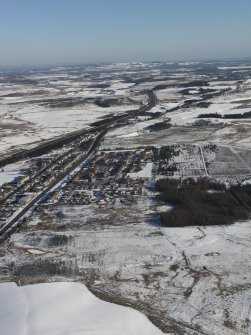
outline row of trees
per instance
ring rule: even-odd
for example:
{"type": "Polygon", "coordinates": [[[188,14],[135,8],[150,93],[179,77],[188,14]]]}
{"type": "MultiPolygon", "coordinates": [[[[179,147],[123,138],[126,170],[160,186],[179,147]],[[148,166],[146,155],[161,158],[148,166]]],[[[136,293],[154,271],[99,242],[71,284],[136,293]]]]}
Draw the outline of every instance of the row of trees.
{"type": "Polygon", "coordinates": [[[173,210],[160,214],[162,225],[168,227],[194,226],[219,225],[225,225],[234,223],[235,221],[248,219],[251,212],[251,185],[240,186],[242,185],[233,186],[227,189],[225,185],[217,182],[213,182],[206,178],[202,178],[196,181],[192,179],[187,179],[183,181],[179,181],[171,179],[165,179],[157,181],[156,185],[157,189],[160,193],[158,196],[158,201],[170,204],[174,206],[173,210]]]}
{"type": "Polygon", "coordinates": [[[200,118],[214,118],[231,119],[242,119],[251,118],[251,111],[242,114],[238,113],[234,114],[228,114],[222,115],[218,113],[209,113],[201,114],[197,117],[200,118]]]}

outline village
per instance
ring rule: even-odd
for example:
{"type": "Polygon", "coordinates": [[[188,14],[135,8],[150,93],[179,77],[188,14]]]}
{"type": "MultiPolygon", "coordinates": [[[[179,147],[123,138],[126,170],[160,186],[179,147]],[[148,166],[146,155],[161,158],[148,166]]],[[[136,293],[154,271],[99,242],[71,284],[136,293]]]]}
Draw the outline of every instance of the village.
{"type": "Polygon", "coordinates": [[[74,206],[87,205],[93,203],[99,205],[114,205],[118,202],[130,205],[139,197],[147,193],[146,189],[154,185],[153,181],[166,177],[180,179],[191,177],[202,177],[209,176],[213,179],[215,177],[222,181],[226,179],[228,182],[235,183],[248,177],[248,170],[240,159],[226,148],[219,148],[215,146],[175,145],[165,146],[158,148],[150,146],[141,146],[134,148],[127,148],[112,149],[101,147],[92,148],[97,133],[91,133],[59,150],[28,160],[18,176],[10,182],[3,184],[0,190],[0,225],[3,226],[23,209],[29,205],[37,196],[43,194],[40,200],[39,205],[52,207],[56,205],[65,205],[74,206]],[[221,160],[235,160],[241,175],[231,175],[231,171],[225,171],[221,160]],[[87,154],[91,147],[93,151],[91,154],[87,154]],[[221,150],[219,154],[216,153],[221,150]]]}
{"type": "MultiPolygon", "coordinates": [[[[24,166],[16,177],[11,181],[2,185],[0,189],[0,226],[3,226],[14,215],[21,211],[23,207],[27,206],[36,196],[40,194],[48,187],[62,178],[70,170],[82,160],[85,155],[89,145],[95,136],[95,133],[84,136],[70,144],[65,146],[64,148],[41,156],[32,158],[25,162],[24,166]]],[[[4,174],[4,167],[2,170],[4,174]]]]}
{"type": "Polygon", "coordinates": [[[101,204],[114,204],[117,198],[122,202],[132,201],[133,197],[142,195],[143,187],[147,185],[149,180],[152,176],[153,156],[153,150],[150,148],[142,148],[144,149],[131,150],[109,151],[99,151],[87,162],[83,166],[74,177],[63,183],[62,185],[52,192],[45,205],[55,204],[82,205],[93,203],[101,204]]]}
{"type": "Polygon", "coordinates": [[[34,199],[39,195],[44,194],[39,204],[44,206],[59,205],[86,205],[91,203],[95,203],[99,205],[106,204],[115,204],[116,199],[122,203],[130,204],[133,200],[135,196],[142,196],[144,187],[148,186],[149,181],[152,177],[154,155],[155,149],[146,147],[130,150],[100,150],[96,149],[86,160],[85,157],[96,134],[90,134],[56,152],[33,158],[28,160],[18,175],[10,182],[3,184],[0,190],[0,227],[4,226],[26,207],[33,203],[34,199]],[[74,171],[70,175],[69,171],[74,171]],[[44,191],[49,188],[48,192],[44,191]]]}

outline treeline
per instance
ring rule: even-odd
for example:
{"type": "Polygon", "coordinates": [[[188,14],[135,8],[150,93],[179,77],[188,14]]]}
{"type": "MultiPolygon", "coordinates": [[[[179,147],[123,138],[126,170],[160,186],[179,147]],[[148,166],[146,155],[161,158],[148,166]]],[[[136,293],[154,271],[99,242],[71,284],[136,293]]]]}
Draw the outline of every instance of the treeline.
{"type": "Polygon", "coordinates": [[[171,179],[163,179],[156,182],[156,190],[161,193],[157,197],[159,202],[171,204],[174,207],[171,211],[160,214],[162,225],[166,227],[202,226],[213,225],[228,225],[240,220],[244,220],[250,218],[251,208],[251,185],[240,186],[242,185],[231,186],[228,190],[225,185],[217,182],[213,182],[206,178],[201,178],[196,181],[190,178],[182,181],[171,179]]]}
{"type": "Polygon", "coordinates": [[[202,114],[198,115],[198,118],[214,118],[231,119],[241,119],[250,118],[251,116],[251,111],[242,114],[238,113],[234,114],[228,114],[222,115],[218,113],[210,113],[202,114]]]}

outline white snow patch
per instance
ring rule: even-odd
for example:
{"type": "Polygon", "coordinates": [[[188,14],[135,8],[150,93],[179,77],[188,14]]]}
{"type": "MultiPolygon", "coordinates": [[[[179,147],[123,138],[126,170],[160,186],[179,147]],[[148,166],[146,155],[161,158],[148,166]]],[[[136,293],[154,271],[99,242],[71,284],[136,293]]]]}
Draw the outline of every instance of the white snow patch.
{"type": "Polygon", "coordinates": [[[152,172],[153,164],[154,163],[151,162],[147,163],[145,167],[140,171],[135,173],[128,173],[128,174],[132,179],[143,178],[151,178],[152,176],[152,172]]]}
{"type": "Polygon", "coordinates": [[[167,205],[163,205],[158,207],[157,206],[157,211],[160,212],[166,212],[171,211],[174,207],[175,206],[167,205]]]}
{"type": "Polygon", "coordinates": [[[35,249],[29,249],[27,250],[30,254],[39,255],[43,254],[46,252],[41,250],[35,249]]]}
{"type": "Polygon", "coordinates": [[[151,335],[163,334],[158,328],[157,328],[142,314],[130,308],[120,306],[102,301],[95,297],[83,284],[77,283],[52,283],[32,285],[22,287],[18,287],[15,283],[2,283],[0,286],[0,299],[1,303],[0,312],[0,334],[5,335],[25,335],[29,334],[36,335],[50,335],[54,334],[67,335],[78,335],[82,334],[91,335],[134,335],[138,334],[151,335]]]}
{"type": "Polygon", "coordinates": [[[1,186],[6,183],[8,183],[14,180],[15,178],[23,175],[20,170],[26,167],[27,167],[25,163],[26,162],[18,162],[20,163],[16,163],[8,165],[2,169],[1,167],[0,170],[0,186],[1,186]]]}
{"type": "Polygon", "coordinates": [[[244,70],[251,69],[251,66],[247,65],[240,65],[238,66],[230,66],[218,67],[218,69],[223,70],[236,70],[240,69],[244,70]]]}
{"type": "Polygon", "coordinates": [[[121,138],[126,137],[124,138],[128,137],[132,137],[139,136],[139,133],[137,132],[134,132],[130,133],[118,136],[119,137],[121,138]]]}
{"type": "Polygon", "coordinates": [[[8,183],[12,181],[17,177],[19,176],[19,173],[17,172],[0,172],[0,186],[6,183],[8,183]]]}
{"type": "Polygon", "coordinates": [[[236,130],[234,128],[230,127],[225,127],[225,128],[217,130],[214,134],[215,136],[230,135],[235,134],[236,132],[236,130]]]}

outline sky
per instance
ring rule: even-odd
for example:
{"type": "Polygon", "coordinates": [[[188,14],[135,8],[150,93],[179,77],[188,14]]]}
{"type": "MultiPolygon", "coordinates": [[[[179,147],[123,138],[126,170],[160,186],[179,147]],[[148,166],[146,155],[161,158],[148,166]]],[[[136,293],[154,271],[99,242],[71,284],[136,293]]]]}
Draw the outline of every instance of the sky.
{"type": "Polygon", "coordinates": [[[107,62],[154,61],[192,60],[251,57],[251,0],[246,0],[0,0],[0,66],[44,65],[57,64],[79,64],[107,62]]]}

